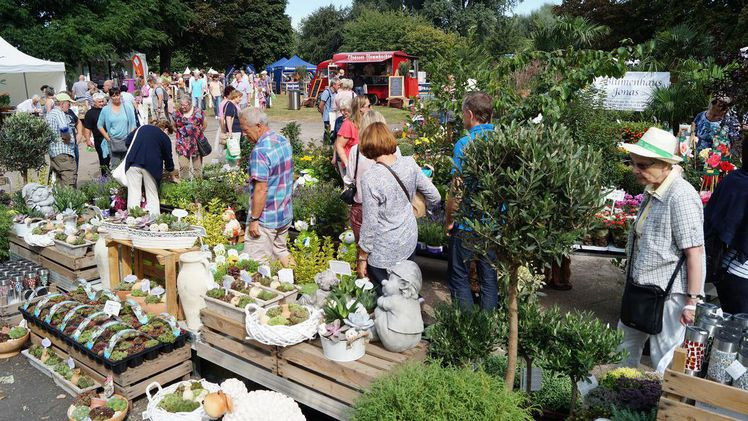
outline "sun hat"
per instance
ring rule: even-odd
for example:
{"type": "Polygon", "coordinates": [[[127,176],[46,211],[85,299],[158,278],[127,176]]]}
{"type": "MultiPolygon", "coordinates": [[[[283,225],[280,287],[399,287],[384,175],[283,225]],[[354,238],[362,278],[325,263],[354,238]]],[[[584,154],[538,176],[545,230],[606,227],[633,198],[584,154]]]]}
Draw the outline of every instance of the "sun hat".
{"type": "Polygon", "coordinates": [[[62,92],[55,95],[55,100],[59,102],[67,101],[72,102],[72,98],[66,93],[64,92],[62,92]]]}
{"type": "Polygon", "coordinates": [[[259,74],[263,75],[267,75],[269,73],[265,70],[264,70],[259,74]]]}
{"type": "Polygon", "coordinates": [[[661,160],[673,164],[681,162],[682,158],[673,153],[678,150],[678,141],[673,134],[668,131],[653,127],[650,127],[644,134],[638,142],[634,144],[621,144],[621,147],[630,153],[641,156],[661,160]]]}

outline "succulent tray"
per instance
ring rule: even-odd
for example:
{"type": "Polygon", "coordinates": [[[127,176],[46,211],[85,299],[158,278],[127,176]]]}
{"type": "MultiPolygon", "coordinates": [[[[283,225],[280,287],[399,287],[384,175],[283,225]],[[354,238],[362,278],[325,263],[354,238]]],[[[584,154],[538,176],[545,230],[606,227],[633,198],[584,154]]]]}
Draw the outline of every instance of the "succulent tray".
{"type": "Polygon", "coordinates": [[[89,250],[95,243],[87,241],[83,244],[79,245],[72,245],[60,240],[55,239],[54,242],[57,249],[74,257],[82,257],[86,255],[89,250]]]}
{"type": "MultiPolygon", "coordinates": [[[[244,307],[238,307],[236,303],[231,303],[231,299],[227,300],[215,298],[205,295],[206,307],[232,320],[242,323],[244,323],[245,316],[244,307]]],[[[251,302],[261,307],[265,307],[279,303],[285,298],[280,291],[278,291],[258,285],[261,290],[277,294],[274,298],[267,300],[263,300],[256,297],[251,297],[247,294],[230,288],[226,297],[237,297],[232,300],[234,301],[238,298],[240,301],[244,296],[252,300],[251,302]]]]}
{"type": "Polygon", "coordinates": [[[29,361],[31,365],[44,374],[53,379],[56,384],[72,396],[76,396],[87,391],[94,390],[101,387],[101,383],[95,381],[92,386],[82,389],[52,369],[52,367],[46,365],[40,360],[30,354],[29,350],[24,350],[20,353],[25,356],[29,361]]]}

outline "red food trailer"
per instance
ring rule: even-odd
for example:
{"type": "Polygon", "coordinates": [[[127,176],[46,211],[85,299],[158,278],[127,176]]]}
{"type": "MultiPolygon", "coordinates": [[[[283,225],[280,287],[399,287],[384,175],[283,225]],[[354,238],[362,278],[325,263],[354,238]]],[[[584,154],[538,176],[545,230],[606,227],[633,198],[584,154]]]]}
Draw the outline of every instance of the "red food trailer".
{"type": "Polygon", "coordinates": [[[328,86],[330,77],[338,75],[340,70],[344,70],[344,77],[352,79],[354,83],[354,87],[359,93],[364,92],[369,98],[371,103],[386,102],[393,93],[392,98],[412,98],[418,96],[418,58],[401,51],[382,51],[380,52],[359,52],[334,54],[332,60],[326,60],[318,64],[315,77],[309,87],[309,98],[315,98],[328,86]],[[410,69],[406,75],[399,74],[398,67],[405,62],[409,64],[410,69]]]}

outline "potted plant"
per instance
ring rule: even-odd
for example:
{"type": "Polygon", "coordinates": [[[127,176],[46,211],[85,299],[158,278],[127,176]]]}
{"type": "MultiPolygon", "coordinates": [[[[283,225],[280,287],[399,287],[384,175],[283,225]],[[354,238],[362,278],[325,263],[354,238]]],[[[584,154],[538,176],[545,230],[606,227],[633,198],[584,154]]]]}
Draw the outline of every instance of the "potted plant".
{"type": "Polygon", "coordinates": [[[27,328],[20,326],[13,327],[5,326],[0,330],[0,358],[8,358],[17,355],[23,347],[23,346],[27,341],[30,335],[30,331],[27,328]]]}
{"type": "Polygon", "coordinates": [[[418,228],[418,240],[423,243],[427,252],[431,254],[438,255],[442,254],[444,250],[444,246],[447,242],[447,238],[444,229],[443,223],[423,220],[425,221],[419,221],[418,228]]]}
{"type": "Polygon", "coordinates": [[[324,316],[324,322],[319,325],[318,331],[325,357],[333,361],[342,362],[354,361],[362,357],[365,353],[366,340],[369,336],[369,330],[374,324],[366,308],[356,299],[351,299],[345,295],[330,294],[323,308],[324,316]]]}
{"type": "Polygon", "coordinates": [[[104,394],[100,394],[93,390],[78,395],[71,406],[67,409],[67,417],[69,421],[83,421],[87,420],[94,421],[123,421],[127,415],[129,408],[128,400],[123,396],[116,394],[107,399],[104,394]]]}
{"type": "Polygon", "coordinates": [[[625,249],[628,239],[628,234],[630,223],[629,218],[623,213],[617,213],[605,222],[610,232],[610,236],[614,247],[625,249]]]}
{"type": "Polygon", "coordinates": [[[49,145],[54,135],[45,121],[28,113],[16,113],[6,119],[0,129],[0,169],[7,172],[20,171],[24,184],[28,183],[28,170],[40,170],[46,163],[49,145]]]}

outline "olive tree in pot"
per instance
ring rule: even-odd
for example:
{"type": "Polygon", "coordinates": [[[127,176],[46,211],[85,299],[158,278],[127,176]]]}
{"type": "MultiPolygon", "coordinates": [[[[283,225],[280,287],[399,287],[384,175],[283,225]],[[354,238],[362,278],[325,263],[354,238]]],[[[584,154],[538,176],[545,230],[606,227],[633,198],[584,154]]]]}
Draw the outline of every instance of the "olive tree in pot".
{"type": "Polygon", "coordinates": [[[460,194],[462,198],[455,221],[473,230],[467,244],[481,254],[492,252],[498,257],[494,264],[506,286],[509,323],[509,334],[507,342],[508,366],[505,378],[506,388],[513,388],[518,352],[518,287],[520,282],[518,271],[521,266],[530,266],[538,262],[549,265],[554,259],[560,263],[561,257],[569,252],[574,242],[586,232],[601,203],[601,157],[591,148],[578,146],[567,128],[561,125],[534,125],[515,121],[498,127],[496,131],[479,141],[472,142],[466,149],[460,176],[463,181],[460,194]]]}
{"type": "Polygon", "coordinates": [[[51,129],[44,120],[27,113],[16,113],[6,119],[0,131],[0,167],[4,171],[20,171],[24,184],[28,183],[28,169],[40,170],[45,164],[45,159],[53,134],[51,129]]]}
{"type": "Polygon", "coordinates": [[[561,315],[556,307],[546,311],[548,324],[550,331],[548,346],[554,352],[548,352],[544,357],[544,368],[568,376],[571,382],[571,388],[570,415],[574,415],[578,394],[577,383],[581,380],[586,379],[593,368],[598,365],[616,363],[620,362],[624,355],[624,351],[616,351],[623,337],[623,333],[605,325],[590,312],[571,312],[561,315]]]}

